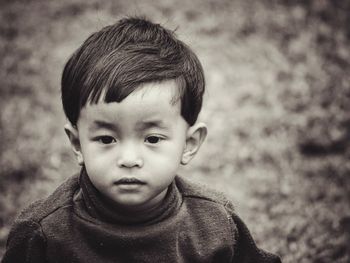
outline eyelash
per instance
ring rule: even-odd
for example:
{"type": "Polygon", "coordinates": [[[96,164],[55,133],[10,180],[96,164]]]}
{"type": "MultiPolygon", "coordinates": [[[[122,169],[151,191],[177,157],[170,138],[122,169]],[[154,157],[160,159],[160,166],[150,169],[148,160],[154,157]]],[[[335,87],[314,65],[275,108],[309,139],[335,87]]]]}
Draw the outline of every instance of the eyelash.
{"type": "MultiPolygon", "coordinates": [[[[109,136],[105,135],[107,136],[102,136],[96,137],[96,139],[95,140],[102,144],[107,145],[107,144],[111,144],[116,142],[116,139],[111,136],[109,136]]],[[[164,140],[164,138],[160,136],[156,135],[151,135],[147,137],[146,137],[144,141],[147,143],[152,144],[156,144],[163,140],[164,140]],[[152,140],[150,142],[150,139],[154,139],[152,140]],[[156,139],[156,141],[153,140],[156,139]]]]}
{"type": "Polygon", "coordinates": [[[116,139],[111,136],[100,136],[96,138],[97,141],[102,144],[108,144],[115,143],[116,141],[116,139]],[[106,141],[107,140],[109,141],[106,141]]]}
{"type": "Polygon", "coordinates": [[[145,138],[145,142],[147,142],[151,144],[156,144],[163,140],[164,140],[164,138],[160,136],[156,135],[153,135],[149,136],[145,138]],[[155,142],[149,142],[150,137],[151,138],[156,138],[157,141],[155,142]]]}

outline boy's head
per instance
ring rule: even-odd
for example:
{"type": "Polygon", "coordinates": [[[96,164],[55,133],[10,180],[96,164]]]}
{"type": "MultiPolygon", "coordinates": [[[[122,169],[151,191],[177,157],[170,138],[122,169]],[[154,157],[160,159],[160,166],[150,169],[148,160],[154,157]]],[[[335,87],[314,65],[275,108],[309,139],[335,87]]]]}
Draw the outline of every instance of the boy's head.
{"type": "Polygon", "coordinates": [[[206,128],[204,124],[196,122],[201,107],[204,88],[203,72],[200,63],[192,51],[173,36],[173,34],[160,26],[141,19],[125,19],[112,26],[107,27],[89,37],[68,62],[63,72],[62,85],[62,97],[64,109],[69,121],[65,129],[79,163],[84,166],[91,181],[103,196],[114,205],[133,210],[143,210],[154,206],[164,198],[168,187],[175,177],[180,164],[187,164],[195,155],[206,136],[206,128]]]}
{"type": "Polygon", "coordinates": [[[143,84],[153,82],[160,82],[166,80],[176,80],[179,89],[178,98],[181,102],[181,114],[189,125],[193,125],[196,121],[201,108],[205,84],[202,66],[194,53],[170,31],[157,24],[152,23],[144,19],[137,18],[121,19],[114,25],[108,26],[90,36],[72,56],[65,66],[62,77],[62,97],[64,112],[74,126],[79,118],[80,110],[88,103],[95,103],[100,100],[107,102],[119,102],[143,84]]]}

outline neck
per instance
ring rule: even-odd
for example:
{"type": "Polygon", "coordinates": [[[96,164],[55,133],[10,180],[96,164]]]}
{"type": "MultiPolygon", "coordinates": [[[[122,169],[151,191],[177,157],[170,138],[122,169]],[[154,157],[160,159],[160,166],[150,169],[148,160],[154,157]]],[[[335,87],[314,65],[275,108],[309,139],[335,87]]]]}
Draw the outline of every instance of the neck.
{"type": "MultiPolygon", "coordinates": [[[[120,205],[107,197],[102,195],[103,194],[99,193],[101,197],[102,202],[103,202],[113,210],[116,212],[125,214],[129,214],[131,216],[136,216],[146,214],[157,209],[157,208],[161,207],[163,203],[168,192],[168,187],[164,190],[158,195],[145,203],[137,205],[129,206],[120,205]]],[[[97,188],[96,191],[98,191],[97,188]]]]}

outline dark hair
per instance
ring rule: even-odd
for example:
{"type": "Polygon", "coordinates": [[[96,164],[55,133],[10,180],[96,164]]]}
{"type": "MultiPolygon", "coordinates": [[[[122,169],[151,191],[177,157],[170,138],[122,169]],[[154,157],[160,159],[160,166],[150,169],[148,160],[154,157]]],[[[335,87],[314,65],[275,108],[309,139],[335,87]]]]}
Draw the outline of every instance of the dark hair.
{"type": "Polygon", "coordinates": [[[64,68],[61,85],[63,106],[66,116],[73,125],[77,124],[81,108],[85,106],[87,102],[96,103],[103,97],[104,102],[120,102],[142,84],[152,82],[159,82],[172,79],[176,80],[179,86],[179,99],[181,99],[181,115],[191,125],[195,124],[202,105],[202,99],[205,87],[203,69],[197,57],[186,44],[176,38],[174,33],[157,24],[151,22],[143,18],[127,18],[119,21],[115,24],[106,27],[90,36],[70,58],[64,68]]]}

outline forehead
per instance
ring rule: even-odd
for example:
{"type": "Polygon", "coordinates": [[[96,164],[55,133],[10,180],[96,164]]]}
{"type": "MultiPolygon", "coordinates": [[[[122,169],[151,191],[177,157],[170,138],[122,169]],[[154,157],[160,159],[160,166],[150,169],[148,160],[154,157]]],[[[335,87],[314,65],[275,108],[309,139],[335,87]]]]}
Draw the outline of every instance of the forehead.
{"type": "Polygon", "coordinates": [[[137,89],[120,102],[114,102],[106,103],[101,100],[96,104],[87,104],[82,108],[79,120],[82,119],[89,122],[93,122],[97,120],[107,120],[111,122],[120,122],[129,123],[135,121],[147,120],[151,121],[158,120],[173,119],[181,115],[181,105],[179,97],[179,89],[177,84],[174,80],[157,83],[147,83],[137,89]]]}
{"type": "Polygon", "coordinates": [[[129,95],[129,102],[136,101],[141,102],[144,104],[156,103],[157,104],[162,103],[167,104],[174,105],[178,103],[180,99],[180,91],[179,84],[174,80],[167,80],[167,81],[147,83],[142,85],[129,95]]]}

